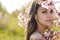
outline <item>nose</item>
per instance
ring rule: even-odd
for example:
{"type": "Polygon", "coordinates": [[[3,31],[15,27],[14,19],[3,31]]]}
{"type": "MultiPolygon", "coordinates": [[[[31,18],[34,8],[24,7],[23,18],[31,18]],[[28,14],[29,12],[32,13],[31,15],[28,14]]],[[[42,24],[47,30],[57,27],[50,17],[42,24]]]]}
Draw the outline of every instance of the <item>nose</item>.
{"type": "Polygon", "coordinates": [[[53,18],[53,14],[49,13],[48,13],[47,17],[49,18],[53,18]]]}

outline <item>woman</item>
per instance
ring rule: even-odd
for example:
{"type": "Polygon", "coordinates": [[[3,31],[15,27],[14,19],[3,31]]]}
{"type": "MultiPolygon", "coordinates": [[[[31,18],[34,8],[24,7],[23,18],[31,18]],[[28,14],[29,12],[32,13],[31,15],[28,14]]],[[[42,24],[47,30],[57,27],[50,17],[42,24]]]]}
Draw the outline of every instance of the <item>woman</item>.
{"type": "Polygon", "coordinates": [[[47,4],[48,5],[50,6],[44,6],[46,5],[45,3],[49,2],[46,0],[40,0],[38,1],[34,1],[31,8],[30,13],[31,18],[28,24],[27,33],[27,40],[52,40],[52,39],[54,35],[52,34],[54,34],[52,30],[51,32],[50,29],[53,23],[53,20],[54,8],[52,8],[52,5],[54,4],[50,3],[47,4]],[[45,31],[48,30],[50,31],[45,31]],[[41,3],[40,4],[40,2],[41,2],[41,3]]]}

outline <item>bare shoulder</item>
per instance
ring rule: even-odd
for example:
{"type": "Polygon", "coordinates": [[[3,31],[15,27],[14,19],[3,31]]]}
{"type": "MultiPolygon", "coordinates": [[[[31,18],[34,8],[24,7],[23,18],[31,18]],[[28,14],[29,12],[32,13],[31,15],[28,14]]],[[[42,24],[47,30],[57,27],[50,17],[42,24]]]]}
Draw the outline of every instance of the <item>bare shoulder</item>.
{"type": "Polygon", "coordinates": [[[41,38],[41,34],[40,34],[36,32],[34,33],[30,36],[30,40],[39,40],[41,38]]]}

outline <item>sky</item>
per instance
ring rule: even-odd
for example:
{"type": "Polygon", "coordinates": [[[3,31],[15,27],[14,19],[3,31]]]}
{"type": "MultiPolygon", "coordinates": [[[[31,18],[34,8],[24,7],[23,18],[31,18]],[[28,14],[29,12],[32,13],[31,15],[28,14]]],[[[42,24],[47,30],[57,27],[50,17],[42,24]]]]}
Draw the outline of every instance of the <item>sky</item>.
{"type": "Polygon", "coordinates": [[[11,13],[16,9],[17,9],[21,8],[24,4],[25,5],[31,1],[32,0],[0,0],[2,4],[10,14],[11,13]]]}
{"type": "MultiPolygon", "coordinates": [[[[0,0],[0,1],[2,4],[10,14],[11,13],[16,9],[20,9],[23,5],[25,5],[31,1],[33,0],[0,0]]],[[[53,0],[56,1],[60,1],[58,0],[53,0]]],[[[58,7],[58,4],[57,5],[58,7]]],[[[60,4],[59,3],[59,5],[60,5],[60,4]]]]}

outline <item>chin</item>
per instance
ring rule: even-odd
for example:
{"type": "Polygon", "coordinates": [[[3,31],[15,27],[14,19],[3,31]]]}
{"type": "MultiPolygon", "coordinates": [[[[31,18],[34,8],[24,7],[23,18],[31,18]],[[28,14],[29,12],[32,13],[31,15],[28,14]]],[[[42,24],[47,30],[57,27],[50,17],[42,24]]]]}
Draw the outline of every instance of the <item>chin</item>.
{"type": "Polygon", "coordinates": [[[45,24],[48,26],[52,26],[52,23],[47,23],[49,24],[45,24]]]}

